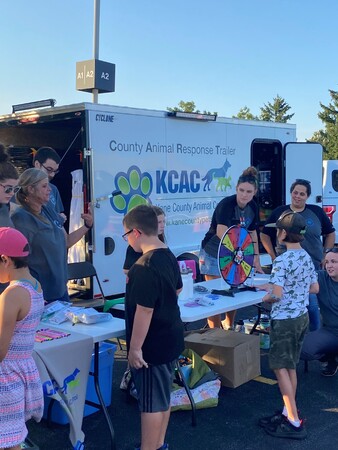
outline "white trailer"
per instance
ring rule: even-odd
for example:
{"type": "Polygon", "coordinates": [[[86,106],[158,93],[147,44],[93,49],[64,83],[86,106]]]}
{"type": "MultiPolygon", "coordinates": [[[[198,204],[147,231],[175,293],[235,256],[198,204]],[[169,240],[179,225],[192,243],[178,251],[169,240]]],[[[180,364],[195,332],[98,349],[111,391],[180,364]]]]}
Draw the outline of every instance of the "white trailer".
{"type": "Polygon", "coordinates": [[[63,159],[60,168],[61,172],[55,179],[69,214],[71,191],[71,171],[82,168],[84,176],[83,194],[84,202],[92,202],[95,224],[91,235],[86,243],[86,257],[94,263],[107,296],[113,296],[124,292],[125,278],[122,269],[127,244],[120,238],[123,233],[122,218],[131,207],[147,201],[162,208],[166,215],[166,236],[170,247],[176,255],[197,253],[202,239],[209,226],[212,214],[219,200],[235,192],[237,179],[245,168],[254,164],[260,172],[260,191],[257,198],[260,208],[260,215],[262,222],[274,207],[289,201],[289,186],[297,177],[311,180],[313,193],[309,203],[321,204],[322,186],[322,146],[312,143],[296,143],[296,125],[222,118],[210,121],[208,116],[190,115],[188,119],[171,115],[167,112],[87,103],[77,104],[0,116],[0,142],[13,146],[11,152],[17,166],[23,169],[31,165],[31,150],[47,145],[55,148],[63,159]],[[112,196],[115,191],[121,191],[120,195],[112,196]]]}

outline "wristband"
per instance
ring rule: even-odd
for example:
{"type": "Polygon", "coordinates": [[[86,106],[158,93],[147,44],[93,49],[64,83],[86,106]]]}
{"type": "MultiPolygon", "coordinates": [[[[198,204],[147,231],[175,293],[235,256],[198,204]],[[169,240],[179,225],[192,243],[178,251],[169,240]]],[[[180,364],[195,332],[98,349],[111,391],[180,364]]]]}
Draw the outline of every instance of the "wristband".
{"type": "Polygon", "coordinates": [[[92,229],[93,225],[89,226],[85,223],[87,222],[84,222],[84,226],[89,230],[90,229],[92,229]]]}

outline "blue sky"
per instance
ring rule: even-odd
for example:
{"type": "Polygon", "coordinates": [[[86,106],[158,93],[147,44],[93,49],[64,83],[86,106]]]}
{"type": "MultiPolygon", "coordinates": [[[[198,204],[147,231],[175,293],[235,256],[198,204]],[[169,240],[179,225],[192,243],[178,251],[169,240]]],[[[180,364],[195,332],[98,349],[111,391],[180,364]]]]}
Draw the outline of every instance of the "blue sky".
{"type": "MultiPolygon", "coordinates": [[[[297,124],[298,139],[303,141],[323,126],[317,115],[320,110],[319,101],[327,105],[330,100],[328,89],[338,90],[338,49],[337,28],[338,0],[236,0],[169,0],[101,0],[100,41],[100,60],[116,63],[116,93],[99,95],[99,103],[158,109],[174,106],[181,100],[194,101],[199,109],[206,109],[227,117],[237,114],[241,107],[248,106],[253,114],[260,114],[259,108],[279,94],[291,105],[294,116],[291,122],[297,124]]],[[[94,0],[0,0],[1,58],[0,87],[0,114],[10,113],[12,104],[47,98],[56,98],[58,106],[92,100],[91,94],[75,91],[75,62],[93,58],[93,18],[94,0]]]]}

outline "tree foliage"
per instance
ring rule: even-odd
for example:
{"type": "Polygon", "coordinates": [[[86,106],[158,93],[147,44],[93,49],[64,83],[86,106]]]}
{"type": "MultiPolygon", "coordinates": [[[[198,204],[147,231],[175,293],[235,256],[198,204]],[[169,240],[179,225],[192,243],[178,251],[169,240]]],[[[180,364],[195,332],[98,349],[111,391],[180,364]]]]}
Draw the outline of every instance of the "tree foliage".
{"type": "Polygon", "coordinates": [[[178,106],[172,107],[167,107],[167,110],[171,112],[177,112],[177,111],[190,113],[195,112],[200,112],[196,110],[196,106],[194,101],[192,101],[184,102],[182,99],[178,104],[178,106]]]}
{"type": "Polygon", "coordinates": [[[269,102],[260,108],[261,113],[258,117],[251,112],[249,107],[245,106],[241,108],[237,115],[231,117],[236,118],[250,120],[260,120],[264,121],[285,123],[291,119],[295,114],[286,114],[292,107],[285,101],[286,100],[278,95],[274,98],[272,102],[269,102]]]}
{"type": "MultiPolygon", "coordinates": [[[[178,106],[172,107],[167,107],[167,110],[171,112],[175,112],[180,111],[178,112],[197,113],[201,113],[201,111],[197,109],[194,101],[188,101],[186,102],[182,100],[178,103],[178,106]]],[[[212,114],[217,115],[217,111],[212,113],[209,111],[204,110],[202,113],[205,114],[212,114]]]]}
{"type": "Polygon", "coordinates": [[[237,115],[231,117],[236,118],[248,120],[259,120],[259,118],[251,113],[250,108],[249,108],[246,106],[245,106],[241,108],[237,114],[237,115]]]}
{"type": "Polygon", "coordinates": [[[315,132],[309,141],[313,141],[318,142],[322,144],[324,148],[324,159],[338,159],[338,92],[333,90],[329,90],[331,101],[328,106],[327,106],[322,103],[320,103],[322,110],[318,113],[318,117],[320,118],[324,125],[324,129],[315,132]]]}
{"type": "Polygon", "coordinates": [[[273,103],[269,102],[260,108],[261,112],[260,119],[265,121],[285,123],[290,120],[295,114],[286,114],[291,108],[285,100],[285,99],[281,97],[277,94],[277,97],[273,98],[273,103]]]}
{"type": "MultiPolygon", "coordinates": [[[[277,94],[277,95],[272,102],[269,102],[260,108],[261,113],[260,116],[254,115],[246,105],[240,109],[237,115],[231,117],[235,118],[249,120],[262,120],[266,121],[275,122],[285,123],[291,119],[295,114],[287,114],[291,107],[285,100],[277,94]]],[[[171,107],[167,107],[167,111],[173,112],[177,111],[191,113],[200,113],[201,111],[197,109],[194,101],[185,101],[181,100],[177,106],[171,107]]],[[[217,115],[217,112],[212,113],[204,110],[202,114],[213,114],[217,115]]]]}

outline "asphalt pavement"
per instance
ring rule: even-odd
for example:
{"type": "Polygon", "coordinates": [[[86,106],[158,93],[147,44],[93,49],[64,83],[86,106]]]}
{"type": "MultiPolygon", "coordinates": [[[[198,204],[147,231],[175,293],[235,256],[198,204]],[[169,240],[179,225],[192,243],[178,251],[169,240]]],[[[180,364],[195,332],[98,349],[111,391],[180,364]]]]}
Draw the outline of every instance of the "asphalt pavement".
{"type": "MultiPolygon", "coordinates": [[[[219,396],[218,407],[197,410],[197,427],[191,425],[191,411],[179,411],[172,413],[167,434],[167,440],[171,450],[197,450],[201,449],[230,450],[275,450],[291,448],[295,450],[310,450],[315,449],[336,450],[338,446],[338,374],[333,377],[324,377],[320,375],[320,366],[318,362],[309,362],[309,372],[304,373],[304,363],[300,363],[298,369],[298,389],[297,402],[301,413],[301,417],[305,418],[308,435],[306,439],[302,441],[279,439],[269,436],[256,424],[259,418],[270,414],[281,407],[281,399],[274,375],[268,367],[268,351],[261,349],[261,376],[260,381],[253,380],[235,389],[222,387],[219,396]]],[[[119,387],[122,376],[126,366],[126,350],[118,350],[115,354],[113,374],[112,404],[108,409],[114,426],[117,450],[133,450],[140,438],[139,415],[136,402],[128,397],[119,387]]],[[[52,424],[50,428],[44,419],[39,424],[32,421],[28,422],[29,438],[42,450],[72,450],[69,438],[69,426],[52,424]]],[[[107,425],[101,411],[84,418],[83,429],[86,436],[85,443],[85,450],[107,450],[111,448],[107,425]]],[[[237,318],[251,318],[255,312],[252,307],[241,310],[237,318]]]]}

